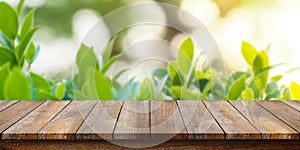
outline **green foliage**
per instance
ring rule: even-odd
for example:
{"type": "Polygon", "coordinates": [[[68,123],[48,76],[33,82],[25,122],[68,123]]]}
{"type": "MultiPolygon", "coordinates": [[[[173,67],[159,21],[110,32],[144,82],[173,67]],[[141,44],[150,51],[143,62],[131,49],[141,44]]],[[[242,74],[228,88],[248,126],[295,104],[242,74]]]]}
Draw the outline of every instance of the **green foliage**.
{"type": "Polygon", "coordinates": [[[270,70],[284,64],[270,65],[269,58],[266,50],[259,51],[248,42],[242,42],[241,52],[248,66],[248,71],[235,71],[225,77],[212,68],[203,65],[201,69],[196,68],[199,59],[203,53],[198,56],[194,56],[194,45],[191,38],[186,39],[181,45],[177,53],[177,60],[168,63],[167,68],[157,68],[153,73],[151,77],[147,77],[142,81],[136,81],[135,78],[130,79],[127,83],[121,84],[118,80],[128,69],[121,70],[114,76],[110,78],[105,74],[120,57],[120,55],[112,55],[112,53],[117,36],[111,39],[106,49],[102,55],[97,55],[93,49],[83,44],[79,48],[76,59],[77,72],[72,80],[60,80],[52,81],[30,71],[31,64],[35,61],[40,51],[40,47],[31,41],[38,29],[34,24],[35,9],[31,10],[26,16],[20,27],[19,24],[19,17],[25,0],[21,0],[15,11],[11,6],[4,2],[0,2],[0,99],[11,100],[17,99],[28,100],[71,100],[75,99],[82,100],[147,100],[193,100],[200,99],[205,100],[218,99],[235,100],[239,99],[248,100],[272,100],[276,99],[281,100],[295,99],[300,100],[300,85],[294,82],[291,83],[289,87],[278,83],[285,75],[300,69],[299,67],[293,68],[284,73],[269,78],[270,70]],[[221,80],[227,81],[225,86],[218,82],[221,80]]]}

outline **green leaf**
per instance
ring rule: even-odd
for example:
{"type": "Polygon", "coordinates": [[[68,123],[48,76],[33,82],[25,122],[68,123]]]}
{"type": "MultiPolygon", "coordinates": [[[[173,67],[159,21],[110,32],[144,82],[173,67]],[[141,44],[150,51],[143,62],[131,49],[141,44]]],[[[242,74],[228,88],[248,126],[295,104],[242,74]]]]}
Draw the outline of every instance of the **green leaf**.
{"type": "Polygon", "coordinates": [[[258,53],[256,49],[249,43],[245,41],[244,42],[243,40],[242,45],[241,51],[244,58],[247,63],[250,67],[253,67],[253,63],[258,53]]]}
{"type": "Polygon", "coordinates": [[[5,99],[10,100],[30,100],[31,98],[31,87],[29,79],[23,74],[21,70],[17,69],[14,69],[11,74],[11,75],[7,77],[4,87],[4,95],[5,99]]]}
{"type": "Polygon", "coordinates": [[[95,86],[97,93],[99,101],[100,100],[111,100],[115,99],[113,97],[112,86],[108,80],[103,73],[99,72],[100,71],[95,71],[95,86]]]}
{"type": "Polygon", "coordinates": [[[231,85],[226,96],[227,99],[230,100],[237,100],[241,95],[244,89],[245,89],[245,84],[246,86],[245,81],[246,81],[245,77],[242,76],[231,85]]]}
{"type": "Polygon", "coordinates": [[[4,2],[0,2],[0,30],[6,37],[7,38],[11,41],[13,41],[16,37],[18,33],[18,17],[16,11],[8,4],[4,2]]]}
{"type": "Polygon", "coordinates": [[[242,76],[244,76],[246,79],[250,77],[251,75],[249,73],[240,71],[239,71],[232,73],[229,77],[229,81],[232,83],[238,79],[242,76]]]}
{"type": "Polygon", "coordinates": [[[0,47],[2,44],[3,47],[8,49],[12,50],[13,48],[9,40],[0,32],[0,47]]]}
{"type": "Polygon", "coordinates": [[[28,48],[27,52],[25,56],[25,60],[30,64],[32,64],[35,58],[36,54],[36,49],[33,43],[31,43],[28,48]]]}
{"type": "Polygon", "coordinates": [[[22,10],[25,0],[20,0],[17,7],[17,13],[20,14],[22,10]]]}
{"type": "Polygon", "coordinates": [[[49,99],[49,95],[51,92],[51,87],[48,81],[44,78],[43,77],[31,72],[30,75],[33,87],[34,87],[36,98],[38,100],[47,100],[49,99]]]}
{"type": "Polygon", "coordinates": [[[194,52],[194,46],[193,42],[191,38],[186,39],[181,45],[180,48],[178,55],[179,56],[184,55],[184,57],[186,57],[191,61],[193,60],[194,52]],[[184,53],[179,53],[182,52],[184,53]]]}
{"type": "Polygon", "coordinates": [[[293,100],[300,100],[300,85],[295,82],[292,82],[290,86],[290,90],[291,94],[293,100]]]}
{"type": "Polygon", "coordinates": [[[155,86],[153,82],[150,78],[145,78],[139,90],[139,93],[137,97],[135,98],[138,100],[154,100],[155,98],[156,93],[155,92],[155,86]]]}
{"type": "Polygon", "coordinates": [[[183,86],[185,81],[184,77],[183,76],[180,72],[177,72],[172,81],[172,85],[175,86],[183,86]]]}
{"type": "MultiPolygon", "coordinates": [[[[258,73],[259,72],[265,68],[267,68],[269,65],[269,59],[267,53],[265,51],[261,51],[256,57],[253,64],[253,71],[254,73],[258,73]]],[[[269,73],[269,71],[267,71],[260,76],[260,77],[255,80],[255,82],[259,89],[263,91],[265,88],[267,84],[269,73]]]]}
{"type": "Polygon", "coordinates": [[[34,20],[35,9],[34,9],[30,11],[27,15],[25,19],[21,28],[20,36],[21,40],[25,37],[28,32],[32,29],[34,20]]]}
{"type": "Polygon", "coordinates": [[[109,44],[104,56],[104,63],[107,63],[110,59],[114,44],[117,37],[116,35],[109,43],[109,44]]]}
{"type": "Polygon", "coordinates": [[[197,88],[199,88],[200,91],[203,92],[205,88],[208,84],[210,80],[206,79],[199,79],[193,83],[197,88]]]}
{"type": "Polygon", "coordinates": [[[281,80],[283,77],[283,75],[278,75],[274,76],[270,79],[277,82],[281,80]]]}
{"type": "Polygon", "coordinates": [[[14,66],[18,64],[17,61],[17,60],[13,52],[12,51],[5,48],[1,48],[0,46],[0,66],[1,66],[8,63],[12,66],[14,66]]]}
{"type": "Polygon", "coordinates": [[[104,66],[101,71],[103,74],[106,73],[106,72],[111,66],[121,55],[115,55],[117,56],[113,56],[108,62],[104,64],[104,66]]]}
{"type": "Polygon", "coordinates": [[[9,76],[10,71],[9,66],[9,64],[4,64],[6,65],[0,66],[0,98],[1,100],[5,99],[4,94],[4,84],[6,80],[7,76],[9,76]]]}
{"type": "Polygon", "coordinates": [[[33,36],[38,29],[39,28],[35,28],[31,30],[30,30],[22,40],[18,48],[16,49],[15,54],[18,60],[19,60],[19,64],[21,64],[24,59],[25,55],[27,52],[27,50],[30,44],[30,42],[33,36]]]}
{"type": "Polygon", "coordinates": [[[200,95],[200,93],[194,93],[184,88],[177,86],[175,86],[171,88],[171,92],[173,96],[176,100],[195,100],[199,99],[200,95]]]}
{"type": "Polygon", "coordinates": [[[166,76],[168,75],[168,71],[166,69],[162,68],[158,68],[154,70],[153,77],[157,77],[156,78],[161,80],[162,79],[166,76]]]}
{"type": "Polygon", "coordinates": [[[258,99],[262,96],[259,95],[261,95],[261,91],[260,91],[255,83],[256,82],[252,82],[249,86],[249,89],[250,87],[254,94],[254,99],[258,99]]]}
{"type": "Polygon", "coordinates": [[[130,79],[122,88],[118,93],[115,93],[117,101],[118,100],[128,100],[133,99],[137,96],[135,95],[138,91],[139,87],[140,86],[138,82],[134,82],[134,79],[130,79]]]}
{"type": "Polygon", "coordinates": [[[119,77],[129,70],[130,69],[124,69],[122,70],[115,75],[112,80],[114,81],[118,80],[119,77]]]}
{"type": "Polygon", "coordinates": [[[168,73],[171,78],[173,78],[177,73],[179,69],[178,70],[178,66],[177,62],[169,62],[168,65],[168,73]]]}
{"type": "Polygon", "coordinates": [[[63,82],[59,82],[61,83],[57,83],[55,87],[55,96],[60,100],[62,100],[64,97],[66,93],[66,84],[63,82]]]}
{"type": "Polygon", "coordinates": [[[254,100],[254,94],[251,88],[247,88],[243,91],[242,95],[242,99],[245,100],[254,100]]]}
{"type": "Polygon", "coordinates": [[[75,79],[74,79],[76,83],[79,88],[82,88],[83,85],[89,77],[89,74],[92,73],[93,76],[94,74],[95,73],[90,71],[90,69],[94,70],[94,69],[98,70],[100,69],[99,66],[98,59],[94,52],[92,48],[87,47],[86,45],[82,44],[80,48],[77,53],[76,58],[76,63],[78,71],[78,74],[77,74],[75,79]]]}

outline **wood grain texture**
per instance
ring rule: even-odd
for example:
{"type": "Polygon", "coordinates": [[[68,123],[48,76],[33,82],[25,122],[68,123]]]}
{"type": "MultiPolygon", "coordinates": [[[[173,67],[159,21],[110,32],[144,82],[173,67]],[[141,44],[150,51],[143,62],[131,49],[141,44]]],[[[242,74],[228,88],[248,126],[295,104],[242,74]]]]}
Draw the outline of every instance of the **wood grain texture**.
{"type": "Polygon", "coordinates": [[[85,119],[96,103],[96,101],[73,101],[66,107],[54,118],[44,127],[38,132],[38,139],[75,139],[75,134],[85,119]]]}
{"type": "Polygon", "coordinates": [[[208,110],[207,110],[202,101],[197,101],[193,100],[191,101],[178,101],[178,106],[181,113],[190,139],[225,139],[225,135],[221,128],[217,123],[208,110]]]}
{"type": "Polygon", "coordinates": [[[184,139],[188,138],[187,131],[176,102],[177,101],[151,101],[151,130],[151,138],[153,139],[162,140],[166,140],[171,138],[176,139],[184,139]]]}
{"type": "Polygon", "coordinates": [[[19,101],[14,101],[0,100],[0,112],[5,109],[18,102],[19,101]]]}
{"type": "Polygon", "coordinates": [[[262,138],[265,139],[299,139],[299,134],[279,119],[270,113],[254,101],[229,101],[241,114],[259,130],[262,134],[262,138]]]}
{"type": "Polygon", "coordinates": [[[265,101],[255,101],[258,103],[266,109],[271,112],[271,113],[279,118],[291,127],[297,131],[300,132],[300,112],[283,103],[279,101],[271,101],[273,102],[265,101]]]}
{"type": "Polygon", "coordinates": [[[300,111],[300,101],[284,100],[286,101],[280,101],[282,102],[297,110],[298,111],[300,111]]]}
{"type": "Polygon", "coordinates": [[[20,101],[14,105],[0,112],[0,131],[1,133],[16,122],[23,117],[40,105],[45,101],[20,101]]]}
{"type": "Polygon", "coordinates": [[[58,113],[71,101],[46,101],[41,105],[16,123],[5,131],[2,135],[2,139],[37,139],[37,133],[58,113]]]}
{"type": "Polygon", "coordinates": [[[219,101],[214,100],[210,101],[204,101],[204,103],[209,110],[220,125],[225,132],[226,134],[226,139],[261,139],[261,133],[250,123],[235,109],[226,101],[219,101]]]}
{"type": "Polygon", "coordinates": [[[113,137],[113,131],[115,127],[118,117],[119,114],[121,110],[122,104],[123,106],[123,101],[98,101],[94,108],[82,125],[76,133],[76,139],[112,139],[113,137]]]}
{"type": "Polygon", "coordinates": [[[146,140],[150,139],[150,126],[149,109],[150,101],[124,101],[124,103],[117,123],[114,132],[113,138],[116,139],[126,139],[130,140],[135,139],[141,139],[146,140]]]}

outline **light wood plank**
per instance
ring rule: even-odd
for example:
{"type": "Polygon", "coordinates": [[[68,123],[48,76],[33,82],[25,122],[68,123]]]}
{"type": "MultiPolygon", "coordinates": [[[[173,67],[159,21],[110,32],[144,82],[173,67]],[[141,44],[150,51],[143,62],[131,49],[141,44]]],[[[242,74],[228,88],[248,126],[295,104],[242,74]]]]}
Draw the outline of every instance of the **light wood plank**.
{"type": "Polygon", "coordinates": [[[152,139],[161,140],[166,140],[171,138],[176,139],[184,139],[188,138],[187,131],[176,102],[177,101],[151,101],[151,137],[152,139]]]}
{"type": "Polygon", "coordinates": [[[0,100],[0,112],[5,109],[18,102],[19,101],[12,101],[4,100],[0,100]]]}
{"type": "Polygon", "coordinates": [[[220,125],[223,130],[225,131],[226,135],[226,139],[261,139],[261,133],[250,123],[235,109],[226,101],[222,101],[213,100],[209,101],[204,101],[204,102],[206,106],[210,111],[220,125]]]}
{"type": "Polygon", "coordinates": [[[124,101],[124,102],[117,124],[114,133],[113,138],[116,139],[124,139],[128,140],[137,139],[150,139],[150,130],[149,109],[150,105],[149,107],[150,102],[148,101],[124,101]]]}
{"type": "Polygon", "coordinates": [[[254,101],[229,101],[244,117],[256,127],[262,134],[262,138],[265,139],[299,139],[299,136],[297,132],[288,126],[283,122],[279,119],[270,113],[254,101]]]}
{"type": "Polygon", "coordinates": [[[2,134],[2,138],[5,139],[37,139],[37,133],[58,113],[71,101],[47,101],[41,105],[19,121],[9,128],[2,134]]]}
{"type": "Polygon", "coordinates": [[[271,113],[279,118],[291,127],[297,131],[300,132],[300,112],[283,103],[279,101],[255,101],[258,103],[266,109],[271,112],[271,113]]]}
{"type": "Polygon", "coordinates": [[[25,116],[30,112],[43,103],[45,101],[20,101],[14,105],[0,112],[0,131],[1,133],[16,122],[25,116]]]}
{"type": "Polygon", "coordinates": [[[115,127],[118,117],[119,114],[121,110],[121,106],[123,105],[123,101],[98,101],[96,105],[92,111],[79,129],[76,133],[76,139],[112,139],[113,131],[115,127]]]}
{"type": "Polygon", "coordinates": [[[69,105],[62,110],[59,114],[44,127],[38,133],[38,138],[41,139],[75,139],[75,134],[83,122],[96,103],[96,101],[72,101],[69,105]]]}
{"type": "Polygon", "coordinates": [[[298,111],[300,111],[300,101],[284,100],[286,101],[280,101],[282,102],[297,110],[298,111]]]}
{"type": "Polygon", "coordinates": [[[215,120],[211,115],[209,111],[207,110],[202,101],[197,101],[193,100],[191,101],[177,101],[182,117],[185,123],[186,128],[190,139],[223,139],[225,138],[225,134],[215,120]]]}

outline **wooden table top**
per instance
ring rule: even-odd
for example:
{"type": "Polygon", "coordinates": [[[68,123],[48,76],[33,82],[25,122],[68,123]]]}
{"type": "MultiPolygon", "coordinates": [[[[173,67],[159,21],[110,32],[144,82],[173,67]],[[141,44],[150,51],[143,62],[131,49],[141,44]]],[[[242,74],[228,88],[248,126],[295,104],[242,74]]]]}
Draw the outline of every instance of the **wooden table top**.
{"type": "Polygon", "coordinates": [[[299,139],[300,125],[300,101],[156,101],[151,101],[0,101],[0,126],[1,140],[57,139],[62,140],[82,140],[119,139],[117,140],[155,139],[166,138],[191,140],[212,140],[216,139],[220,140],[241,139],[299,139]]]}

